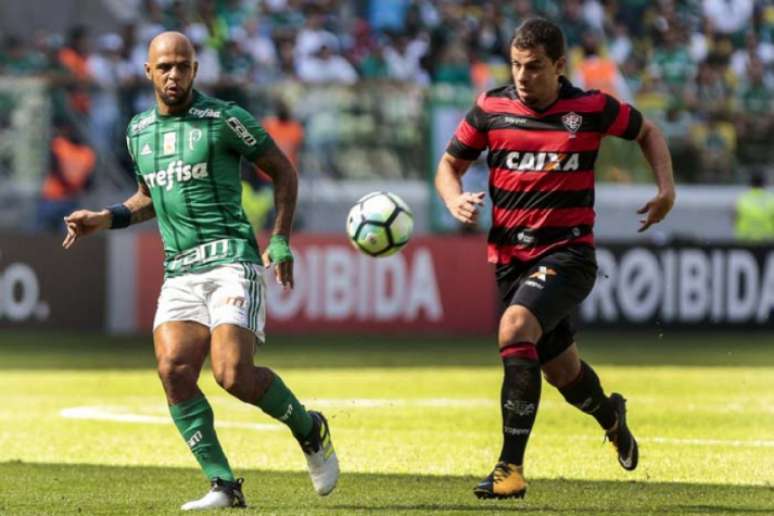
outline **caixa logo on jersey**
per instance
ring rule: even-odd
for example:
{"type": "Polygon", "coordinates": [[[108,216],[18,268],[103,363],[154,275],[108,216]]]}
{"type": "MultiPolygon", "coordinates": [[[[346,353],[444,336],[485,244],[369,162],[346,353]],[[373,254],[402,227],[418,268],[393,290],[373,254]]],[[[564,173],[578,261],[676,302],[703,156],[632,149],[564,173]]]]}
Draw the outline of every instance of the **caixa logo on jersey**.
{"type": "Polygon", "coordinates": [[[668,248],[639,246],[633,247],[611,245],[597,249],[597,258],[600,274],[593,290],[582,306],[581,315],[586,322],[602,325],[630,324],[661,325],[716,325],[771,326],[774,308],[774,252],[764,247],[744,247],[721,245],[699,248],[687,245],[676,245],[668,248]]]}
{"type": "Polygon", "coordinates": [[[38,278],[32,267],[24,263],[14,262],[0,269],[0,319],[12,322],[20,322],[32,320],[44,321],[49,318],[50,310],[48,304],[40,299],[40,286],[38,278]]]}
{"type": "Polygon", "coordinates": [[[187,182],[196,179],[206,178],[208,174],[207,162],[203,162],[194,164],[189,164],[185,163],[181,160],[170,161],[166,169],[142,175],[149,188],[163,188],[170,191],[175,184],[187,182]]]}

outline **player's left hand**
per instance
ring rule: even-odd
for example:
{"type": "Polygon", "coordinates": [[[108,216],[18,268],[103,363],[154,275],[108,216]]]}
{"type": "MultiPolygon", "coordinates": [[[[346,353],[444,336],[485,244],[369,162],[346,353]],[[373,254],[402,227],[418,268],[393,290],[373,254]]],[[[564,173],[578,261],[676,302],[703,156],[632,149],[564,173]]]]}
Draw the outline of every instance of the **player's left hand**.
{"type": "Polygon", "coordinates": [[[642,232],[646,230],[652,225],[662,221],[674,205],[675,197],[674,191],[669,192],[661,192],[649,201],[636,212],[639,214],[647,214],[645,218],[640,219],[640,226],[637,232],[642,232]]]}
{"type": "Polygon", "coordinates": [[[281,235],[273,235],[267,248],[262,256],[264,267],[269,268],[272,264],[275,265],[275,276],[277,283],[288,289],[292,289],[294,285],[293,274],[293,256],[286,238],[281,235]]]}

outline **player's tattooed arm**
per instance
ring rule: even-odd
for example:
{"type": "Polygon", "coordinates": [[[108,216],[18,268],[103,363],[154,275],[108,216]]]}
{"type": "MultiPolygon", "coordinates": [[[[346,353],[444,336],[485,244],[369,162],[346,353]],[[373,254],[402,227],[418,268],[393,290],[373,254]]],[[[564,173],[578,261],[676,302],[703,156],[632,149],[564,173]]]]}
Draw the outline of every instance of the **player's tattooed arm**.
{"type": "Polygon", "coordinates": [[[150,192],[144,181],[138,182],[138,191],[123,203],[131,211],[131,220],[130,224],[135,224],[140,223],[155,217],[155,210],[153,206],[150,192]]]}
{"type": "Polygon", "coordinates": [[[280,235],[289,240],[297,200],[298,180],[298,173],[293,165],[282,151],[272,141],[266,150],[256,159],[255,164],[272,179],[274,190],[274,198],[276,210],[276,217],[272,234],[280,235]]]}
{"type": "Polygon", "coordinates": [[[107,229],[124,227],[129,224],[136,224],[155,217],[155,212],[148,187],[144,182],[140,182],[137,192],[123,203],[114,207],[104,209],[100,211],[78,210],[64,218],[67,233],[61,246],[68,250],[79,238],[107,229]],[[115,216],[121,216],[123,220],[122,224],[116,226],[115,216]],[[129,213],[125,214],[127,209],[129,213]]]}

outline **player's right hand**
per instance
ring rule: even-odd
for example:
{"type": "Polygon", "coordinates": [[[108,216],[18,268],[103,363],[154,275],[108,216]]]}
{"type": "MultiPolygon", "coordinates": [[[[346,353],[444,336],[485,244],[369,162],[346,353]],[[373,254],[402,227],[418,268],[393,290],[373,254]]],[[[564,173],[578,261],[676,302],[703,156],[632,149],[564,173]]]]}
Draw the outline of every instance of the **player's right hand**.
{"type": "Polygon", "coordinates": [[[447,204],[448,209],[454,218],[465,224],[474,224],[477,222],[480,209],[484,205],[485,192],[478,192],[474,193],[464,192],[447,204]]]}
{"type": "Polygon", "coordinates": [[[111,226],[112,217],[109,211],[106,209],[99,212],[87,210],[78,210],[63,218],[67,228],[67,234],[62,244],[65,249],[69,249],[80,236],[87,236],[103,229],[107,229],[111,226]]]}

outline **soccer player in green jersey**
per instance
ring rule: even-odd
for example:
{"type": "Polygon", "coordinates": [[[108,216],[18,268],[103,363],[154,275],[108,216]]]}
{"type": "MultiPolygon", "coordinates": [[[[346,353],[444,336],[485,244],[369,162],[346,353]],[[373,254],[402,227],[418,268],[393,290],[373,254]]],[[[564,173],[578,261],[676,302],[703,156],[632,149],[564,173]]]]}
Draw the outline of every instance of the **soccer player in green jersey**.
{"type": "Polygon", "coordinates": [[[211,483],[211,490],[202,498],[182,505],[182,510],[245,506],[240,480],[235,477],[215,433],[212,409],[196,383],[208,352],[217,383],[236,398],[256,406],[288,426],[304,451],[314,488],[319,495],[328,495],[335,486],[340,472],[326,419],[319,412],[307,411],[274,371],[253,364],[256,342],[264,340],[265,304],[264,266],[274,265],[276,280],[286,288],[293,288],[293,256],[288,244],[297,195],[297,171],[251,114],[238,106],[206,96],[192,88],[198,65],[192,43],[179,32],[164,32],[151,40],[145,71],[155,90],[156,107],[134,117],[127,130],[128,149],[134,162],[139,187],[136,193],[123,203],[100,211],[78,210],[65,218],[68,231],[62,246],[69,248],[81,237],[106,229],[117,229],[156,217],[164,245],[165,280],[159,296],[153,334],[158,370],[166,394],[172,419],[211,483]],[[248,159],[272,177],[275,192],[276,218],[269,245],[261,258],[254,233],[241,206],[240,158],[248,159]]]}

